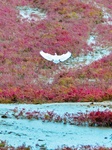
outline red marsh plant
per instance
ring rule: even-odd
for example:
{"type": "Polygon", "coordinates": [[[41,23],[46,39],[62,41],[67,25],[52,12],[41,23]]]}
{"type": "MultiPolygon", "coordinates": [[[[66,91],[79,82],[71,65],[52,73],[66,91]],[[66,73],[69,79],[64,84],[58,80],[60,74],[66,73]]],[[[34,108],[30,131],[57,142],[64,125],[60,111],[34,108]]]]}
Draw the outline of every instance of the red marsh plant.
{"type": "MultiPolygon", "coordinates": [[[[40,49],[52,54],[56,53],[61,54],[71,50],[73,56],[75,57],[82,53],[86,54],[94,49],[86,42],[90,35],[96,35],[96,44],[105,47],[111,47],[111,24],[105,24],[105,20],[103,17],[102,5],[103,1],[99,1],[95,0],[94,3],[90,1],[68,0],[57,0],[59,1],[51,0],[47,1],[39,0],[28,1],[22,0],[18,1],[12,0],[5,0],[0,2],[0,70],[0,103],[11,103],[15,102],[36,103],[48,102],[79,101],[100,101],[107,100],[112,98],[112,90],[111,86],[112,80],[112,65],[111,61],[112,55],[110,55],[110,58],[106,56],[105,60],[107,63],[106,67],[103,67],[104,62],[97,62],[94,66],[100,66],[98,68],[94,68],[92,65],[82,68],[77,70],[77,68],[68,71],[69,77],[65,75],[66,76],[60,77],[56,72],[59,70],[62,74],[67,71],[65,67],[65,71],[59,69],[60,64],[56,65],[43,59],[39,54],[40,49]],[[38,21],[31,20],[31,22],[26,21],[28,20],[21,21],[19,14],[18,6],[23,6],[38,7],[46,11],[46,19],[38,21]],[[54,76],[55,73],[56,75],[54,82],[50,84],[48,81],[50,77],[54,76]],[[90,83],[89,79],[93,78],[99,82],[90,83]],[[95,1],[96,2],[99,7],[96,7],[95,1]],[[108,58],[110,60],[108,63],[108,58]],[[85,83],[83,81],[86,79],[85,83]]],[[[111,13],[111,2],[107,0],[104,3],[108,13],[111,13]]]]}
{"type": "Polygon", "coordinates": [[[16,148],[12,146],[8,146],[6,142],[7,141],[4,141],[0,140],[0,150],[30,150],[31,147],[29,147],[31,146],[27,147],[23,145],[16,148]]]}
{"type": "Polygon", "coordinates": [[[88,145],[82,146],[76,146],[78,147],[74,146],[71,147],[64,145],[61,147],[59,147],[55,150],[112,150],[112,148],[107,148],[100,146],[92,146],[88,145]]]}
{"type": "MultiPolygon", "coordinates": [[[[58,96],[62,94],[63,96],[64,101],[100,101],[112,99],[112,86],[111,88],[112,82],[112,54],[108,55],[110,56],[105,57],[100,60],[82,68],[76,69],[69,69],[69,71],[67,72],[62,72],[55,76],[55,78],[53,84],[53,88],[58,95],[58,96]],[[62,88],[59,88],[60,87],[62,88]]],[[[60,98],[61,100],[61,95],[60,98]]]]}
{"type": "MultiPolygon", "coordinates": [[[[58,146],[55,150],[83,150],[81,149],[86,150],[112,150],[112,148],[108,148],[99,146],[92,146],[88,145],[84,146],[76,146],[78,147],[74,146],[70,147],[65,145],[60,146],[62,147],[58,146]]],[[[21,146],[20,146],[16,148],[12,146],[8,146],[6,143],[6,141],[0,141],[0,150],[10,150],[8,149],[13,150],[30,150],[31,147],[30,146],[28,147],[23,146],[25,145],[21,146]]],[[[48,150],[47,149],[47,147],[43,145],[41,145],[40,147],[39,145],[40,149],[48,150]]],[[[38,146],[36,146],[37,147],[38,149],[38,146]]]]}
{"type": "Polygon", "coordinates": [[[92,126],[96,124],[98,126],[112,126],[112,112],[110,111],[98,111],[100,110],[96,111],[97,112],[94,111],[89,113],[88,116],[88,120],[91,120],[87,122],[89,122],[89,125],[93,125],[92,126]]]}
{"type": "MultiPolygon", "coordinates": [[[[47,121],[50,122],[54,122],[66,124],[69,123],[67,124],[73,125],[94,126],[111,127],[112,127],[112,111],[108,110],[100,111],[100,110],[88,112],[85,113],[79,112],[76,114],[71,113],[73,114],[71,114],[67,112],[63,115],[61,116],[56,113],[53,111],[42,112],[38,111],[27,111],[24,109],[20,110],[17,108],[11,110],[12,112],[12,114],[15,118],[20,119],[33,119],[42,120],[43,122],[47,121]]],[[[0,117],[4,118],[8,118],[8,116],[10,116],[8,112],[0,117]]]]}

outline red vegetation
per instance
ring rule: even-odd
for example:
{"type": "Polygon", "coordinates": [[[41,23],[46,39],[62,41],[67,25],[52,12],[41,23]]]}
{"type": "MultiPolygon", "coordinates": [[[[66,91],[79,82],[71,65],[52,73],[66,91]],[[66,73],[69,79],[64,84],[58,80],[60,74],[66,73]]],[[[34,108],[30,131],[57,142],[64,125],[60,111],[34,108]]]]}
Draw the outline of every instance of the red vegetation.
{"type": "Polygon", "coordinates": [[[95,46],[110,47],[112,46],[112,26],[109,24],[105,24],[106,20],[103,17],[104,14],[102,10],[103,4],[106,8],[106,11],[111,14],[111,10],[112,4],[110,0],[105,0],[105,2],[101,0],[96,0],[87,2],[86,0],[82,1],[76,0],[32,0],[34,1],[26,0],[21,0],[17,1],[13,0],[4,0],[0,2],[0,103],[12,103],[16,102],[35,103],[51,102],[78,101],[100,101],[112,99],[112,54],[109,56],[104,58],[100,61],[95,62],[89,66],[83,67],[80,69],[69,69],[68,71],[64,67],[64,71],[59,69],[60,65],[56,65],[43,59],[39,55],[39,51],[43,50],[52,54],[56,52],[59,54],[63,54],[69,50],[75,58],[77,56],[82,52],[86,54],[94,49],[86,42],[90,35],[96,35],[96,42],[95,46]],[[46,19],[38,21],[33,21],[29,22],[26,20],[21,21],[17,7],[18,6],[24,6],[37,7],[45,10],[47,15],[46,19]],[[53,83],[48,83],[49,78],[55,77],[53,83]]]}
{"type": "Polygon", "coordinates": [[[7,141],[1,141],[0,139],[0,150],[30,150],[30,147],[26,147],[25,145],[20,146],[16,148],[12,146],[8,146],[6,142],[7,141]]]}
{"type": "MultiPolygon", "coordinates": [[[[75,146],[69,147],[65,145],[61,146],[62,147],[57,146],[59,147],[54,150],[112,150],[112,148],[107,148],[99,146],[93,146],[95,147],[88,145],[84,146],[80,146],[76,147],[75,146]]],[[[30,150],[30,147],[27,147],[23,145],[24,146],[20,146],[16,148],[15,148],[12,146],[7,146],[6,142],[5,141],[1,141],[0,144],[0,150],[10,150],[8,149],[13,150],[30,150]]],[[[48,147],[41,145],[43,146],[39,146],[40,149],[45,149],[46,150],[47,148],[48,147]]],[[[36,147],[38,148],[37,145],[36,147]]]]}
{"type": "Polygon", "coordinates": [[[56,150],[112,150],[112,148],[107,148],[99,146],[95,146],[95,147],[89,145],[76,147],[75,146],[69,147],[65,145],[60,148],[59,146],[56,150]]]}
{"type": "MultiPolygon", "coordinates": [[[[52,122],[58,122],[56,123],[62,122],[64,124],[70,123],[68,124],[73,125],[82,125],[95,126],[112,127],[112,111],[109,110],[101,111],[100,110],[88,112],[85,113],[79,112],[76,114],[71,114],[67,112],[68,113],[66,113],[62,116],[59,115],[53,111],[42,112],[38,111],[34,111],[32,112],[28,111],[28,113],[25,109],[19,110],[17,109],[19,108],[16,108],[12,110],[13,116],[18,119],[25,119],[25,118],[29,119],[33,119],[42,120],[43,122],[47,121],[52,122]]],[[[7,113],[2,116],[4,117],[5,115],[6,119],[9,115],[10,116],[8,113],[8,111],[7,113]]]]}

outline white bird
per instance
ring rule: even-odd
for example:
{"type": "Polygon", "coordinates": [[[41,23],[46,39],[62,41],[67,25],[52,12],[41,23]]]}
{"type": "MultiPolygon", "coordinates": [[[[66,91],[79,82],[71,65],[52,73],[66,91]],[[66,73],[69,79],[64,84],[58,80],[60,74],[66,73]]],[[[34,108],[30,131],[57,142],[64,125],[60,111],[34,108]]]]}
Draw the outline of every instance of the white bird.
{"type": "Polygon", "coordinates": [[[49,61],[52,61],[57,64],[57,63],[62,62],[66,60],[71,56],[71,52],[68,51],[66,54],[58,55],[55,53],[55,55],[52,55],[48,53],[46,53],[41,50],[40,53],[40,55],[44,58],[49,61]]]}

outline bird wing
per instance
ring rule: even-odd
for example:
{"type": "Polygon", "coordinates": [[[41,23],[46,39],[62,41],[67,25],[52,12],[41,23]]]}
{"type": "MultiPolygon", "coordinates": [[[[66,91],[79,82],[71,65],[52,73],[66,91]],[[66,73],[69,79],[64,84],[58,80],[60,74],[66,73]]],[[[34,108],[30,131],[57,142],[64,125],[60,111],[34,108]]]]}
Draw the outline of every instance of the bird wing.
{"type": "Polygon", "coordinates": [[[68,51],[67,53],[60,56],[59,55],[60,58],[58,59],[62,62],[66,60],[71,56],[71,52],[68,51]]]}
{"type": "Polygon", "coordinates": [[[44,58],[50,61],[54,60],[53,59],[53,55],[46,53],[42,51],[40,51],[40,55],[44,58]]]}

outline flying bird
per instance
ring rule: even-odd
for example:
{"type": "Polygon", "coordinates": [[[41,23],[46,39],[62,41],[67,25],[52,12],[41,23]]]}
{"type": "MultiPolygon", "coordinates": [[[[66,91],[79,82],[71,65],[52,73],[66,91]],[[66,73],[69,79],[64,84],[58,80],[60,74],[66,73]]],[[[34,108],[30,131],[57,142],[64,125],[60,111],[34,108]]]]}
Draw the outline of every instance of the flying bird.
{"type": "Polygon", "coordinates": [[[41,50],[40,53],[40,55],[44,58],[49,61],[51,61],[57,64],[57,63],[62,62],[66,60],[71,56],[71,52],[68,51],[67,53],[61,55],[57,55],[55,52],[55,55],[52,55],[48,53],[46,53],[41,50]]]}

